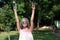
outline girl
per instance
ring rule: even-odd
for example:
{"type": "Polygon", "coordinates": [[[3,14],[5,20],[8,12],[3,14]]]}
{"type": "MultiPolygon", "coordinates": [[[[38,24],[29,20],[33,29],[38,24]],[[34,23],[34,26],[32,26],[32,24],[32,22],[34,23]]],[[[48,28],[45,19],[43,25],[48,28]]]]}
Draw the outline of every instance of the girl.
{"type": "Polygon", "coordinates": [[[20,23],[19,25],[18,15],[17,17],[16,5],[14,8],[15,17],[16,19],[17,27],[19,34],[19,40],[33,40],[33,34],[32,36],[33,26],[33,22],[34,16],[35,6],[32,2],[32,13],[30,22],[29,24],[29,20],[27,18],[23,18],[20,23]]]}

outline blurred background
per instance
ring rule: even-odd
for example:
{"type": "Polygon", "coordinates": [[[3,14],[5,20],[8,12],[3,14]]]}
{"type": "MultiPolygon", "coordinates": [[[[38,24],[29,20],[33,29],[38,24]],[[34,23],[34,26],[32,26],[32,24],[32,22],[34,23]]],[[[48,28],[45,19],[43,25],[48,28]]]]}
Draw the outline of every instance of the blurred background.
{"type": "Polygon", "coordinates": [[[19,18],[19,22],[21,20],[21,18],[26,17],[30,20],[31,14],[32,13],[31,5],[32,5],[32,1],[35,5],[36,6],[36,9],[35,9],[35,17],[34,17],[34,31],[33,31],[33,35],[35,36],[36,35],[38,36],[36,38],[34,36],[35,40],[60,40],[60,37],[58,37],[60,35],[60,0],[0,0],[0,40],[18,40],[18,32],[17,32],[17,28],[16,28],[16,21],[15,21],[15,16],[14,16],[13,7],[14,7],[14,5],[16,4],[17,7],[17,13],[19,18]],[[47,33],[46,31],[48,31],[47,33]],[[45,31],[45,30],[47,30],[45,31]],[[15,2],[15,3],[14,2],[15,2]],[[43,31],[42,31],[43,30],[43,31]],[[6,32],[7,32],[7,33],[6,32]],[[53,33],[52,33],[53,32],[53,33]],[[9,35],[8,34],[9,34],[9,35]],[[7,36],[8,35],[8,36],[7,36]],[[11,35],[12,35],[12,36],[11,35]],[[57,35],[57,36],[56,36],[57,35]],[[11,37],[10,37],[11,36],[11,37]]]}

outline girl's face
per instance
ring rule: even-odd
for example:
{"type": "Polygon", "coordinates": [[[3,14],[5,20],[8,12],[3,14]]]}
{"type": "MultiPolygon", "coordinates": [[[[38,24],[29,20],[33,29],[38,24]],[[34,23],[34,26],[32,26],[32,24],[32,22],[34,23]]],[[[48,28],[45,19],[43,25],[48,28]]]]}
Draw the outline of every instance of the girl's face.
{"type": "Polygon", "coordinates": [[[25,22],[22,23],[23,28],[26,28],[27,27],[27,23],[25,22]]]}

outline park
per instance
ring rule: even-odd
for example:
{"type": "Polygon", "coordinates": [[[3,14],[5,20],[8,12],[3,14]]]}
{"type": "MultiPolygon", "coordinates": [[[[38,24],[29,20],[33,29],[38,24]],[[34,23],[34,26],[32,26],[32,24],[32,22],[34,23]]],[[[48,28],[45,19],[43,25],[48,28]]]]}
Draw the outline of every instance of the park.
{"type": "Polygon", "coordinates": [[[33,40],[60,40],[60,0],[0,0],[0,40],[22,40],[23,39],[24,40],[23,38],[25,37],[26,37],[26,40],[27,40],[27,38],[28,40],[30,36],[26,36],[28,35],[32,35],[31,36],[31,40],[35,39],[33,40]],[[19,34],[23,35],[21,34],[22,33],[25,34],[23,36],[19,36],[21,35],[19,34]],[[26,33],[24,33],[23,32],[26,31],[26,33]],[[28,32],[32,32],[31,33],[27,33],[28,32]],[[25,29],[22,28],[23,26],[24,28],[25,29]],[[21,32],[20,34],[20,31],[23,31],[21,32]],[[22,37],[22,39],[21,38],[19,37],[22,37]],[[29,26],[31,27],[28,27],[29,26]]]}

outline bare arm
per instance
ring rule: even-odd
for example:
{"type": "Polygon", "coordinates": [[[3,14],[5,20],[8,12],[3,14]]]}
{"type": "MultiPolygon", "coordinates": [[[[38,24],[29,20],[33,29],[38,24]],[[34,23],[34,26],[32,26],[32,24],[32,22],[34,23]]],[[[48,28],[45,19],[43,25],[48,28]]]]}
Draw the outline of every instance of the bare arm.
{"type": "Polygon", "coordinates": [[[19,19],[18,20],[17,9],[15,5],[14,8],[13,8],[15,16],[17,28],[19,33],[20,30],[19,19]]]}
{"type": "Polygon", "coordinates": [[[34,16],[35,8],[35,4],[32,4],[32,13],[30,23],[31,24],[30,29],[31,33],[33,31],[33,27],[34,23],[33,24],[34,16]]]}

